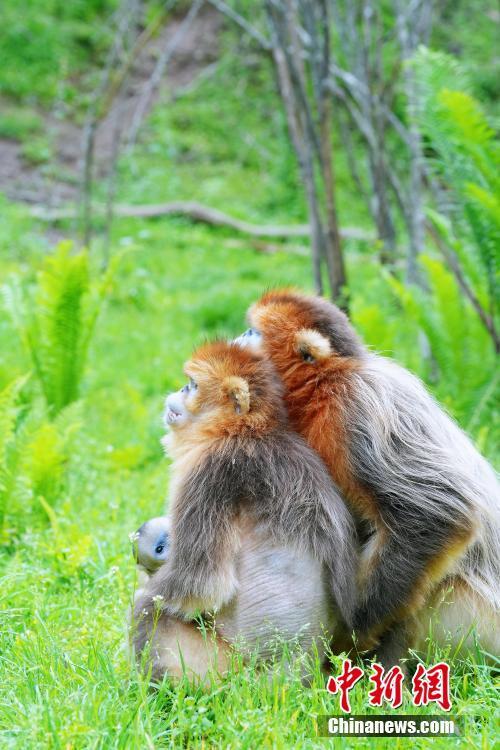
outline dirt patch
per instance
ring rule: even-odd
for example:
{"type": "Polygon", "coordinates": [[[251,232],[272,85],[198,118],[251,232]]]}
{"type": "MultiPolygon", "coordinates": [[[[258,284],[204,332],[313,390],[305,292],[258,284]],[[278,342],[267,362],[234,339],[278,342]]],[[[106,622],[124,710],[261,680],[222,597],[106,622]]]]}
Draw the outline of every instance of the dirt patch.
{"type": "MultiPolygon", "coordinates": [[[[39,166],[32,165],[23,157],[21,144],[14,140],[0,139],[0,191],[13,201],[55,207],[75,199],[77,194],[81,165],[83,134],[83,127],[68,120],[60,120],[52,113],[40,113],[43,118],[48,139],[53,144],[54,154],[49,163],[39,166]]],[[[113,147],[119,122],[126,134],[145,85],[152,73],[159,55],[177,32],[182,21],[181,17],[170,20],[160,34],[149,42],[138,56],[133,69],[119,97],[115,100],[108,114],[97,128],[95,151],[96,176],[106,174],[113,152],[113,147]]],[[[178,45],[166,70],[162,83],[152,103],[165,89],[174,94],[194,83],[199,75],[217,59],[222,17],[212,6],[204,6],[194,19],[178,45]]]]}

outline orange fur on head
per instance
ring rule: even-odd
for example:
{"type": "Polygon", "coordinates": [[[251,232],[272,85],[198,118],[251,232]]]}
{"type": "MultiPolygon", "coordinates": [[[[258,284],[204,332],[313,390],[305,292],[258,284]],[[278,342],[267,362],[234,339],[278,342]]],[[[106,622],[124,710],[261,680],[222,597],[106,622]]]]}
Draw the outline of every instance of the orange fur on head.
{"type": "Polygon", "coordinates": [[[282,403],[282,386],[271,363],[265,360],[260,356],[236,345],[225,342],[207,343],[196,350],[184,367],[186,375],[194,380],[198,386],[195,394],[186,403],[188,410],[197,417],[196,432],[212,437],[217,434],[237,434],[248,430],[257,431],[264,431],[275,425],[277,420],[284,417],[284,409],[282,403]]]}
{"type": "Polygon", "coordinates": [[[356,509],[362,509],[362,515],[379,525],[379,513],[368,493],[353,480],[346,443],[345,414],[345,403],[351,391],[352,374],[360,364],[355,356],[344,356],[333,348],[328,336],[316,328],[317,310],[311,305],[322,302],[290,289],[269,291],[250,308],[248,315],[250,325],[263,335],[263,351],[274,364],[285,386],[285,401],[291,424],[323,458],[334,480],[342,489],[356,509]]]}

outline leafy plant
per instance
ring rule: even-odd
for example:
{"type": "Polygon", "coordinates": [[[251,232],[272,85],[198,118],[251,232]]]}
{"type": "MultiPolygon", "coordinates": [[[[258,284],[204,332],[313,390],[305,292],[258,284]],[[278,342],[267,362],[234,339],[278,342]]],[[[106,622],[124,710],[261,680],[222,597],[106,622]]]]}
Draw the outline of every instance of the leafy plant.
{"type": "Polygon", "coordinates": [[[4,109],[0,115],[0,137],[21,140],[27,139],[35,134],[39,133],[43,127],[43,121],[40,116],[26,108],[17,107],[10,107],[4,109]]]}
{"type": "Polygon", "coordinates": [[[16,533],[33,524],[35,518],[43,517],[46,522],[51,517],[46,508],[56,501],[62,489],[66,464],[68,460],[72,436],[79,425],[78,404],[65,410],[53,421],[48,421],[43,405],[35,401],[27,405],[21,397],[28,381],[28,376],[22,376],[9,383],[0,393],[0,542],[7,542],[12,533],[16,533]]]}
{"type": "Polygon", "coordinates": [[[452,58],[444,54],[421,49],[415,61],[421,98],[418,116],[419,125],[432,150],[428,158],[430,168],[439,182],[442,195],[438,206],[439,212],[428,210],[428,216],[434,228],[434,236],[464,294],[468,297],[493,341],[498,352],[500,348],[497,301],[499,289],[500,217],[500,148],[494,132],[479,104],[468,92],[468,82],[459,64],[452,58]]]}
{"type": "Polygon", "coordinates": [[[65,242],[59,245],[54,254],[46,258],[37,276],[37,284],[35,290],[25,290],[18,280],[5,288],[5,296],[9,312],[31,360],[35,376],[39,382],[51,413],[55,416],[67,405],[78,399],[89,346],[99,312],[108,287],[112,271],[108,271],[102,279],[94,281],[90,277],[88,253],[71,254],[71,243],[65,242]]]}
{"type": "Polygon", "coordinates": [[[9,496],[12,492],[13,487],[12,464],[12,447],[15,441],[16,431],[16,421],[18,414],[17,398],[19,393],[26,380],[26,376],[15,380],[6,386],[0,393],[0,522],[4,518],[9,496]]]}
{"type": "MultiPolygon", "coordinates": [[[[482,326],[469,301],[464,297],[454,276],[440,259],[422,255],[421,262],[427,278],[428,290],[406,286],[400,281],[389,275],[385,278],[409,319],[414,321],[425,334],[430,345],[433,357],[433,365],[438,369],[439,381],[436,385],[436,392],[440,399],[468,430],[475,432],[478,425],[487,426],[487,433],[483,432],[481,437],[483,450],[487,450],[490,445],[495,449],[494,421],[489,410],[499,392],[500,382],[495,367],[495,356],[486,331],[482,326]],[[481,367],[476,366],[481,361],[481,367]]],[[[427,373],[428,380],[432,373],[427,373]]]]}
{"type": "Polygon", "coordinates": [[[2,4],[2,25],[0,29],[0,57],[2,64],[0,71],[0,93],[29,101],[38,100],[47,105],[57,96],[70,100],[77,91],[69,77],[88,66],[88,59],[99,55],[109,42],[110,33],[108,21],[116,5],[115,0],[75,0],[70,3],[62,3],[57,0],[46,0],[42,4],[36,0],[25,0],[20,13],[19,4],[11,0],[5,0],[2,4]]]}

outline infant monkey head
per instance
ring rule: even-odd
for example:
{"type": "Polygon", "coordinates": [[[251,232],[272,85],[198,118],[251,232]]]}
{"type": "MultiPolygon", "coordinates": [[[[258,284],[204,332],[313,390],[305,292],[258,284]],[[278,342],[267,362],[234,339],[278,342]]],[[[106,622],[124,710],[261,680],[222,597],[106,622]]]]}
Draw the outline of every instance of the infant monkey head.
{"type": "Polygon", "coordinates": [[[170,544],[170,539],[171,523],[169,517],[156,517],[147,521],[139,528],[134,536],[134,554],[137,564],[143,568],[150,576],[164,563],[168,556],[170,544]]]}
{"type": "Polygon", "coordinates": [[[212,434],[224,432],[231,434],[242,429],[245,425],[255,429],[275,419],[284,418],[284,409],[282,401],[282,387],[272,365],[258,353],[234,343],[221,342],[207,343],[200,347],[186,364],[184,370],[188,382],[183,388],[167,397],[165,404],[164,423],[175,435],[180,436],[193,425],[197,432],[212,434]]]}

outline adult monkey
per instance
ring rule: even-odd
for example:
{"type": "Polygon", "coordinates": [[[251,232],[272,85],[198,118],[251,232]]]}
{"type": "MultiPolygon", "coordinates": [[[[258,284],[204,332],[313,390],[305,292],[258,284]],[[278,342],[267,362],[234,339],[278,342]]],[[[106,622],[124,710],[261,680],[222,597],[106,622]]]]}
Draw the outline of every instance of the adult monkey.
{"type": "Polygon", "coordinates": [[[195,611],[209,612],[229,606],[238,590],[237,552],[248,532],[258,528],[267,539],[282,548],[295,549],[300,556],[314,559],[323,571],[340,617],[349,625],[356,594],[356,574],[359,558],[353,521],[319,456],[289,427],[282,399],[282,386],[271,363],[236,344],[218,341],[199,347],[185,367],[188,385],[168,398],[166,418],[171,430],[168,448],[173,461],[170,491],[172,515],[172,543],[168,560],[152,577],[135,606],[137,625],[135,642],[138,653],[155,633],[155,601],[162,601],[165,612],[189,618],[195,611]]]}
{"type": "MultiPolygon", "coordinates": [[[[148,662],[152,665],[153,678],[160,681],[166,675],[175,681],[184,675],[205,682],[210,672],[221,674],[229,669],[233,643],[243,650],[243,655],[256,652],[260,662],[276,653],[276,635],[310,653],[315,643],[320,660],[325,656],[325,644],[329,642],[334,653],[339,652],[337,641],[338,631],[328,589],[320,566],[314,559],[289,548],[277,545],[257,529],[247,529],[238,556],[237,566],[239,583],[238,592],[230,607],[220,612],[215,621],[215,631],[203,635],[195,623],[183,621],[162,611],[152,639],[148,662]]],[[[444,647],[452,646],[454,651],[474,645],[470,626],[475,625],[481,645],[491,654],[500,654],[500,628],[496,628],[491,608],[483,608],[468,587],[461,587],[456,580],[454,589],[449,581],[442,584],[426,608],[419,613],[416,647],[425,650],[427,636],[431,633],[434,642],[444,647]]],[[[171,518],[164,516],[151,519],[142,525],[135,536],[135,552],[138,565],[151,576],[169,558],[171,518]]]]}
{"type": "Polygon", "coordinates": [[[390,360],[367,351],[342,311],[323,299],[288,290],[267,292],[247,313],[251,327],[238,341],[265,353],[274,364],[285,386],[285,400],[291,424],[322,457],[358,518],[367,525],[371,533],[364,551],[361,580],[362,593],[352,621],[362,645],[376,645],[378,658],[388,666],[396,662],[415,641],[415,628],[419,612],[442,581],[446,586],[450,580],[475,607],[484,608],[498,625],[500,602],[500,557],[499,488],[494,472],[457,425],[443,411],[416,377],[390,360]]]}

